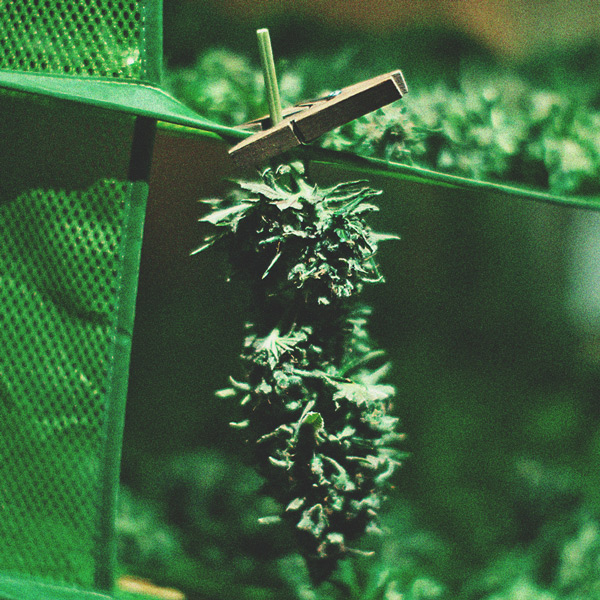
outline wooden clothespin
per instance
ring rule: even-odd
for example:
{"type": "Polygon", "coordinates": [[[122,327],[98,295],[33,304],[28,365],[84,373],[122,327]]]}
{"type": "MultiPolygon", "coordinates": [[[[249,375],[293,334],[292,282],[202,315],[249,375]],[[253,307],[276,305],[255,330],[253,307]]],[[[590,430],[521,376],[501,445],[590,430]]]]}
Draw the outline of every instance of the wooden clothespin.
{"type": "Polygon", "coordinates": [[[271,120],[268,116],[241,127],[260,129],[259,131],[230,149],[229,154],[238,167],[256,166],[282,153],[300,145],[308,143],[329,131],[401,98],[408,90],[401,71],[397,70],[342,89],[324,98],[300,104],[283,112],[281,122],[271,125],[271,120]]]}

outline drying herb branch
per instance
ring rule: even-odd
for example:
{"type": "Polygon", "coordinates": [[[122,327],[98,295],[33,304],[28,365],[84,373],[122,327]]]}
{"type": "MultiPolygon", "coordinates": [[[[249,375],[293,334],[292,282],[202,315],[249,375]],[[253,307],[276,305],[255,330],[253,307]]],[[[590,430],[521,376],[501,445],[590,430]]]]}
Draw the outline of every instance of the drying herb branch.
{"type": "Polygon", "coordinates": [[[356,299],[364,284],[384,281],[375,261],[378,242],[396,237],[372,232],[364,216],[378,208],[368,201],[380,193],[357,181],[323,189],[308,182],[298,166],[285,166],[265,171],[260,182],[242,181],[231,198],[211,202],[212,211],[202,220],[217,228],[198,251],[214,245],[226,249],[235,275],[248,281],[254,295],[255,321],[249,325],[242,355],[246,368],[245,381],[231,380],[231,387],[218,393],[222,397],[239,397],[245,420],[231,425],[244,431],[247,441],[254,447],[259,471],[266,478],[266,490],[282,505],[282,518],[294,528],[299,545],[315,582],[329,577],[340,557],[361,552],[353,546],[362,533],[377,531],[377,515],[387,482],[403,457],[398,448],[397,418],[389,414],[394,388],[382,382],[389,368],[381,362],[382,352],[374,348],[367,331],[368,308],[358,305],[356,299]]]}

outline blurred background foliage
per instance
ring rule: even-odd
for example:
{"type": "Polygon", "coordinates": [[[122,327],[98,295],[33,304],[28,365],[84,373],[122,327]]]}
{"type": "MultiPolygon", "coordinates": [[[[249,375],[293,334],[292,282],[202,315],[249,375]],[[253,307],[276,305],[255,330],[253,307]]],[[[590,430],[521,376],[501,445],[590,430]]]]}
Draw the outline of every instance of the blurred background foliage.
{"type": "MultiPolygon", "coordinates": [[[[213,396],[237,370],[247,303],[246,291],[228,282],[224,258],[212,253],[188,257],[201,240],[199,199],[222,194],[226,157],[218,141],[177,150],[157,139],[158,160],[144,243],[124,448],[122,505],[119,522],[122,569],[183,590],[191,599],[368,599],[551,600],[600,598],[600,216],[595,213],[382,178],[371,179],[370,186],[385,190],[373,228],[400,234],[403,241],[382,247],[379,262],[388,282],[365,293],[365,300],[374,306],[372,334],[394,363],[392,378],[398,390],[395,411],[408,435],[405,446],[412,456],[398,475],[384,516],[385,538],[365,540],[365,547],[377,548],[377,557],[343,564],[331,582],[314,591],[285,531],[259,525],[257,519],[275,511],[263,495],[240,437],[227,426],[240,417],[235,402],[213,396]],[[177,167],[169,181],[161,173],[160,164],[177,167]]],[[[600,2],[377,2],[301,0],[281,2],[165,0],[166,81],[174,94],[212,119],[232,125],[266,112],[260,84],[254,29],[270,26],[285,102],[291,102],[401,67],[411,91],[388,115],[381,113],[326,138],[324,144],[476,177],[519,182],[564,193],[598,193],[600,90],[600,2]],[[401,135],[377,136],[401,127],[401,135]]],[[[357,178],[351,171],[311,165],[311,177],[324,185],[357,178]]]]}

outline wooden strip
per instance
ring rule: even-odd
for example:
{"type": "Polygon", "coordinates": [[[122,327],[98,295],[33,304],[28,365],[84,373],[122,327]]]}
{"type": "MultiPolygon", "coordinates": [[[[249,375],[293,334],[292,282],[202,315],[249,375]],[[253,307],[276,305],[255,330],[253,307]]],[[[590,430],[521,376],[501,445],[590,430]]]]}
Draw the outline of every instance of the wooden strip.
{"type": "Polygon", "coordinates": [[[300,141],[295,134],[293,128],[293,123],[289,120],[284,120],[280,124],[265,131],[262,131],[244,140],[229,150],[230,156],[238,167],[246,167],[256,165],[299,145],[300,141]]]}
{"type": "Polygon", "coordinates": [[[119,578],[118,583],[119,590],[133,594],[139,594],[145,597],[152,597],[158,600],[186,600],[186,596],[181,592],[172,588],[165,588],[156,586],[149,580],[133,576],[124,575],[119,578]]]}
{"type": "Polygon", "coordinates": [[[302,142],[307,143],[312,141],[329,131],[401,98],[403,94],[392,77],[386,77],[375,83],[371,80],[345,90],[330,100],[313,106],[293,118],[296,124],[296,130],[302,137],[302,142]]]}
{"type": "MultiPolygon", "coordinates": [[[[301,144],[310,142],[329,131],[401,98],[408,91],[401,71],[395,71],[348,87],[331,96],[311,102],[306,102],[285,112],[286,118],[278,125],[255,134],[230,149],[229,153],[238,167],[245,167],[261,164],[274,157],[301,144]]],[[[266,119],[259,119],[252,124],[262,126],[266,119]]]]}

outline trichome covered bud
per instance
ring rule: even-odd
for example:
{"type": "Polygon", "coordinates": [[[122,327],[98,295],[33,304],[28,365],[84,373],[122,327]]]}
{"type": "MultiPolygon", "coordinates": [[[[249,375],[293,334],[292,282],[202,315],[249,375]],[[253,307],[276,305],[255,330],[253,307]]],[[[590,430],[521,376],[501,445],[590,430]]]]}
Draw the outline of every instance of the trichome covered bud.
{"type": "Polygon", "coordinates": [[[403,457],[396,447],[401,435],[396,432],[398,419],[389,414],[394,388],[381,382],[387,371],[387,365],[373,366],[384,353],[373,349],[366,327],[369,309],[357,305],[355,298],[365,283],[383,281],[374,259],[379,241],[396,237],[374,233],[364,221],[364,214],[378,209],[366,201],[379,193],[356,181],[325,189],[309,184],[297,170],[286,166],[275,172],[267,169],[261,182],[240,182],[242,193],[213,204],[213,210],[204,220],[220,228],[204,247],[217,243],[227,249],[235,272],[249,278],[259,311],[245,341],[242,357],[246,366],[247,380],[235,384],[228,394],[240,394],[245,420],[233,425],[244,430],[248,442],[254,446],[259,471],[266,478],[266,489],[283,507],[283,519],[292,525],[315,581],[327,577],[340,557],[353,552],[352,543],[366,531],[377,530],[377,514],[387,481],[403,457]]]}

